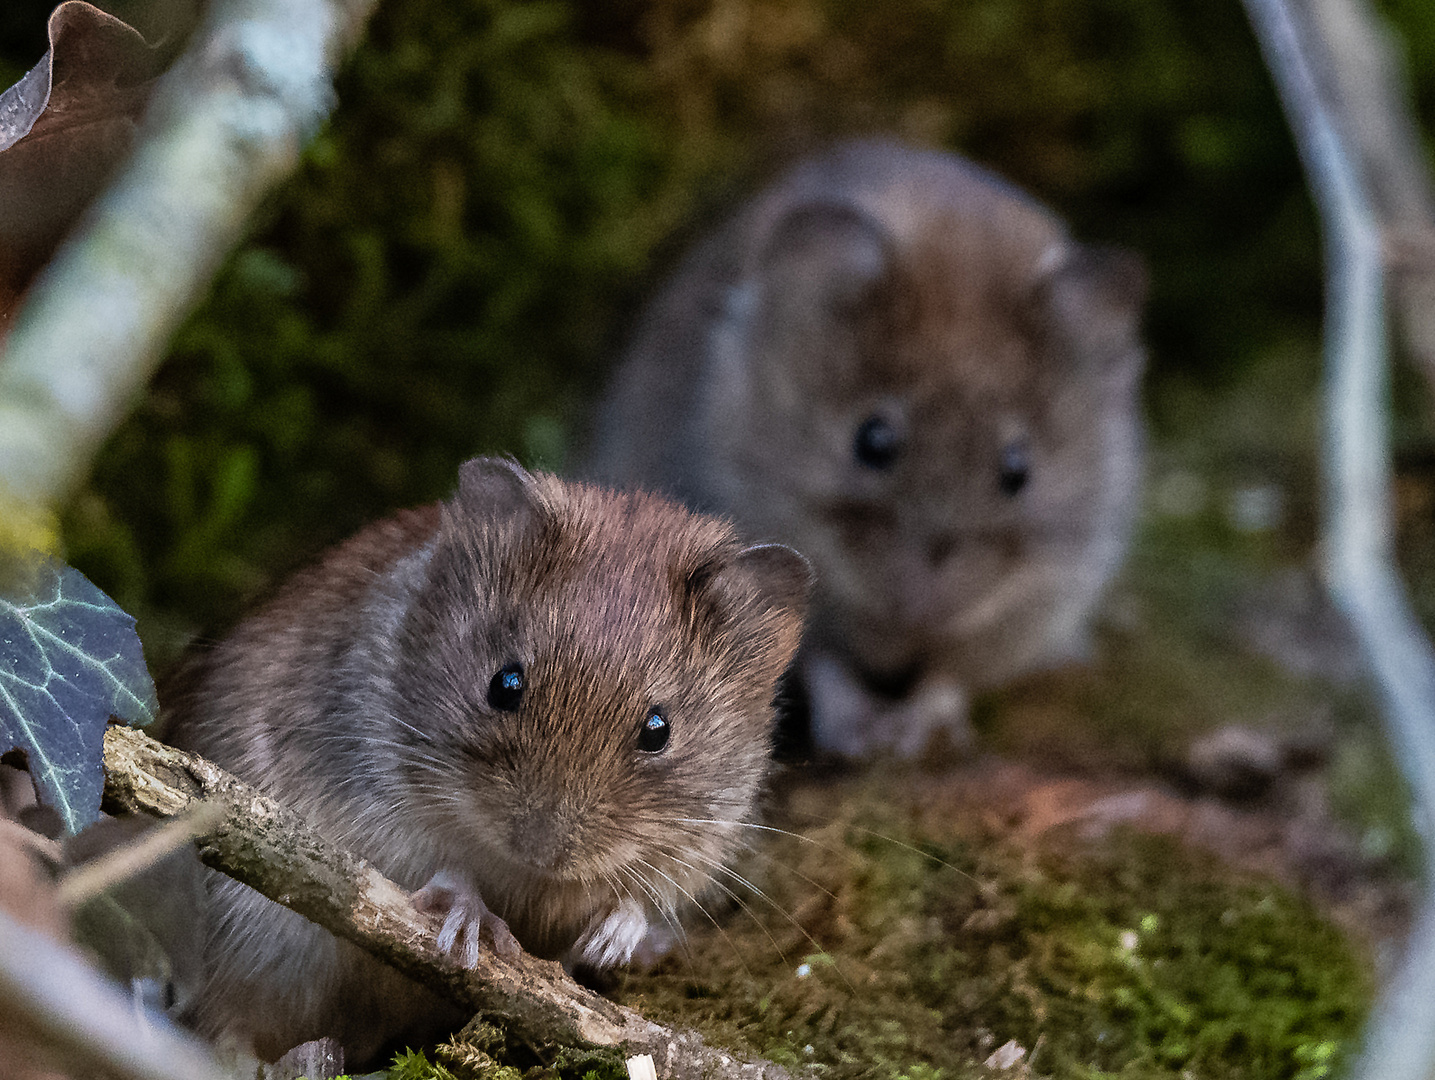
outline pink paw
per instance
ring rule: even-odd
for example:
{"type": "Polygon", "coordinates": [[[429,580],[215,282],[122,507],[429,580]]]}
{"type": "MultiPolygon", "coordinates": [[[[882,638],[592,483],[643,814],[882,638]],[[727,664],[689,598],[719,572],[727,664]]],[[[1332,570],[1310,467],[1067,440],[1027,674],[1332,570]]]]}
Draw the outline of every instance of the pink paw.
{"type": "Polygon", "coordinates": [[[468,969],[477,966],[480,950],[480,929],[485,930],[492,941],[494,952],[501,958],[511,961],[517,959],[521,951],[519,943],[505,922],[490,911],[476,892],[451,871],[440,871],[410,897],[413,905],[420,912],[443,915],[443,922],[438,939],[439,949],[468,969]]]}

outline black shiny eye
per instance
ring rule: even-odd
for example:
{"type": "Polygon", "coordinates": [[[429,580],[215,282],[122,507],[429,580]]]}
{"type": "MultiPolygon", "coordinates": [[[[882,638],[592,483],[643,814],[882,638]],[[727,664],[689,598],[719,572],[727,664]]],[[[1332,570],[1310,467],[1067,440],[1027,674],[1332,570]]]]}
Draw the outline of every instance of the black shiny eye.
{"type": "Polygon", "coordinates": [[[516,662],[505,665],[493,677],[488,688],[487,701],[490,706],[501,711],[515,711],[519,706],[526,684],[522,665],[516,662]]]}
{"type": "Polygon", "coordinates": [[[638,738],[638,748],[642,753],[655,754],[665,750],[670,738],[670,725],[663,712],[658,709],[652,709],[640,724],[638,738]]]}
{"type": "Polygon", "coordinates": [[[880,416],[874,415],[864,420],[859,426],[854,437],[853,452],[858,462],[867,467],[878,470],[887,470],[893,465],[901,449],[901,437],[892,423],[880,416]]]}
{"type": "Polygon", "coordinates": [[[1030,471],[1029,453],[1025,440],[1018,439],[1006,444],[1001,451],[998,481],[999,490],[1006,496],[1014,496],[1022,490],[1028,482],[1030,471]]]}

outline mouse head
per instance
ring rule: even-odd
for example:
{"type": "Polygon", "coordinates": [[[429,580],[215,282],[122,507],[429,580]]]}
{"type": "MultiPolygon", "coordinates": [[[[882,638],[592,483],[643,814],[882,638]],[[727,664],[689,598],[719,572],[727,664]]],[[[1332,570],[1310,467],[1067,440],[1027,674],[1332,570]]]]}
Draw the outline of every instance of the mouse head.
{"type": "Polygon", "coordinates": [[[1069,631],[1050,618],[1070,592],[1088,600],[1113,569],[1131,514],[1139,452],[1138,383],[1143,357],[1136,331],[1146,274],[1135,255],[1073,243],[1053,216],[995,178],[949,156],[893,151],[902,168],[867,177],[848,163],[813,194],[794,184],[758,222],[749,265],[718,333],[709,431],[721,472],[730,478],[723,503],[744,508],[746,526],[793,544],[811,558],[819,581],[813,632],[863,665],[885,672],[907,669],[935,653],[960,653],[973,668],[999,670],[1041,644],[1032,638],[1069,631]]]}
{"type": "Polygon", "coordinates": [[[444,858],[482,867],[485,897],[530,948],[560,947],[573,930],[560,899],[601,894],[663,900],[668,907],[701,888],[727,852],[738,824],[746,819],[767,766],[774,685],[797,649],[810,577],[805,559],[780,545],[743,546],[728,525],[651,495],[619,493],[529,474],[508,460],[478,459],[464,464],[458,494],[444,508],[424,587],[405,624],[398,700],[411,703],[412,713],[397,718],[411,812],[429,817],[451,848],[444,858]]]}

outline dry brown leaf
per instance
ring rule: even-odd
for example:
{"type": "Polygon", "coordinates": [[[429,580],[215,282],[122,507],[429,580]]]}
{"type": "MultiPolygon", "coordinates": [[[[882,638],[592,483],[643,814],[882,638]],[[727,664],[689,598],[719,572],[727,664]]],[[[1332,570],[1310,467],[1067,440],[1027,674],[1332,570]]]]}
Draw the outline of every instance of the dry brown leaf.
{"type": "Polygon", "coordinates": [[[141,112],[167,57],[123,21],[81,0],[68,0],[53,11],[48,24],[50,51],[27,75],[0,96],[0,336],[4,332],[25,288],[53,253],[73,222],[103,187],[133,144],[141,112]]]}

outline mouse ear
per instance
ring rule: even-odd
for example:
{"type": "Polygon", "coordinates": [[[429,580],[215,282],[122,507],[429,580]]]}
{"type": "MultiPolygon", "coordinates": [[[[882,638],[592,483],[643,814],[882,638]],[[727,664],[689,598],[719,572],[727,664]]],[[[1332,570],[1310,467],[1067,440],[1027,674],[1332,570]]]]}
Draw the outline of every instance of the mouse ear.
{"type": "Polygon", "coordinates": [[[815,580],[811,565],[803,555],[788,546],[775,543],[767,543],[747,547],[737,554],[733,562],[756,583],[760,592],[770,605],[794,613],[800,620],[805,618],[808,602],[815,580]]]}
{"type": "Polygon", "coordinates": [[[1042,309],[1069,333],[1076,335],[1088,346],[1082,352],[1117,359],[1117,363],[1130,364],[1134,356],[1133,374],[1139,373],[1142,355],[1137,340],[1140,316],[1149,288],[1149,278],[1144,259],[1137,253],[1114,246],[1067,243],[1049,251],[1043,259],[1035,293],[1042,309]]]}
{"type": "Polygon", "coordinates": [[[464,462],[460,467],[457,501],[464,510],[473,515],[503,520],[528,515],[535,507],[533,486],[535,478],[510,457],[477,457],[464,462]]]}
{"type": "Polygon", "coordinates": [[[772,300],[784,314],[795,309],[831,317],[844,315],[861,306],[888,276],[892,260],[890,240],[881,225],[857,207],[841,203],[820,202],[801,205],[780,219],[769,235],[761,259],[761,276],[770,287],[772,300]]]}
{"type": "Polygon", "coordinates": [[[1040,262],[1037,281],[1038,291],[1054,301],[1080,302],[1088,309],[1119,319],[1135,321],[1145,301],[1149,287],[1149,275],[1143,258],[1138,253],[1116,246],[1066,243],[1046,251],[1040,262]]]}
{"type": "Polygon", "coordinates": [[[793,549],[779,544],[761,544],[741,549],[735,554],[717,553],[688,571],[675,583],[688,624],[701,636],[726,638],[729,648],[770,669],[773,678],[790,663],[799,643],[813,577],[808,561],[793,549]]]}

